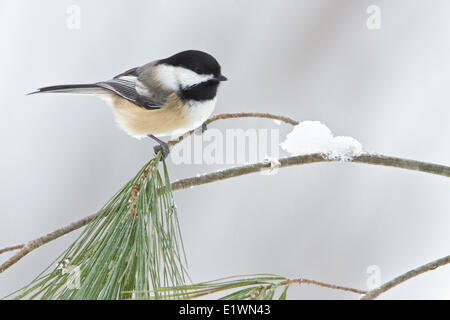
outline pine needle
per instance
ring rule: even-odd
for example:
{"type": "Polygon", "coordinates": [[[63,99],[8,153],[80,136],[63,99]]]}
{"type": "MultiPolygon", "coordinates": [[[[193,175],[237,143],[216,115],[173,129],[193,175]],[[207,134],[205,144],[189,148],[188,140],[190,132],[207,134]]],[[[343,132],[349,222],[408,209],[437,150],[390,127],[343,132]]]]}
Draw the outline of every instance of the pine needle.
{"type": "Polygon", "coordinates": [[[269,274],[260,274],[254,275],[230,277],[207,282],[162,288],[156,291],[162,292],[165,291],[171,295],[168,296],[180,299],[193,299],[220,292],[228,292],[234,289],[240,289],[227,294],[219,299],[222,300],[273,300],[275,293],[278,288],[285,288],[278,299],[285,299],[290,280],[281,276],[269,274]]]}
{"type": "Polygon", "coordinates": [[[176,289],[172,294],[158,290],[163,287],[174,286],[182,286],[188,280],[185,255],[175,203],[173,197],[166,165],[160,154],[142,168],[100,211],[97,216],[83,231],[77,240],[27,286],[11,294],[16,299],[26,298],[55,299],[161,299],[184,297],[183,289],[176,289]],[[162,162],[161,173],[158,168],[162,162]]]}

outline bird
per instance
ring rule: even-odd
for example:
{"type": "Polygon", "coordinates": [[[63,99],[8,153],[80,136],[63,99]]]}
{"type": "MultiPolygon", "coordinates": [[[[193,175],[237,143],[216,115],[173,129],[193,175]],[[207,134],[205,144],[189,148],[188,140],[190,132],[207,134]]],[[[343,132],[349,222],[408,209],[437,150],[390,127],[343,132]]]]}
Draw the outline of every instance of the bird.
{"type": "Polygon", "coordinates": [[[159,138],[166,136],[176,136],[201,127],[202,133],[207,129],[205,121],[209,118],[215,108],[219,84],[227,79],[221,72],[221,66],[213,56],[205,52],[197,50],[186,50],[163,59],[155,60],[141,66],[132,68],[115,76],[109,80],[86,84],[71,84],[42,87],[28,94],[49,93],[78,94],[95,95],[102,98],[112,105],[115,119],[121,129],[134,138],[150,137],[158,143],[154,148],[155,155],[162,151],[164,159],[170,151],[167,143],[159,138]]]}

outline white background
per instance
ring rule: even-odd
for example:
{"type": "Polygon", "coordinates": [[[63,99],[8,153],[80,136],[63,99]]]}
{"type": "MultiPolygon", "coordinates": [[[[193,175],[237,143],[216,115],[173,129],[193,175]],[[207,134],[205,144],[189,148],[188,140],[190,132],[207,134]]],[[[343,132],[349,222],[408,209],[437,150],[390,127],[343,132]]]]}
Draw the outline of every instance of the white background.
{"type": "MultiPolygon", "coordinates": [[[[368,151],[450,165],[450,106],[450,2],[443,0],[362,1],[358,0],[262,1],[40,1],[0,0],[0,169],[0,248],[35,238],[96,211],[151,157],[154,143],[150,139],[138,141],[129,137],[116,127],[110,108],[95,97],[52,95],[24,96],[38,87],[57,84],[101,81],[132,67],[187,49],[201,49],[213,54],[222,64],[223,72],[229,79],[220,89],[216,112],[271,112],[302,120],[318,120],[328,125],[335,134],[354,136],[368,151]],[[81,8],[81,30],[71,30],[66,27],[67,7],[73,3],[81,8]],[[381,30],[368,30],[366,8],[373,3],[381,8],[381,30]]],[[[368,265],[380,266],[382,283],[420,264],[450,254],[450,181],[444,177],[397,169],[359,164],[325,163],[283,169],[275,176],[249,175],[175,193],[192,280],[204,281],[232,275],[255,273],[274,273],[290,277],[302,277],[365,289],[368,265]]],[[[28,283],[76,238],[76,232],[40,248],[0,275],[0,297],[28,283]]],[[[450,298],[450,268],[444,267],[414,279],[386,293],[380,298],[450,298]]],[[[358,298],[354,294],[303,285],[291,287],[287,298],[297,299],[330,298],[358,298]]],[[[224,131],[228,128],[280,128],[280,139],[284,138],[291,128],[262,119],[218,121],[211,126],[224,131]]],[[[168,162],[172,180],[226,167],[203,165],[176,165],[168,162]]],[[[12,254],[3,254],[0,262],[12,254]]]]}

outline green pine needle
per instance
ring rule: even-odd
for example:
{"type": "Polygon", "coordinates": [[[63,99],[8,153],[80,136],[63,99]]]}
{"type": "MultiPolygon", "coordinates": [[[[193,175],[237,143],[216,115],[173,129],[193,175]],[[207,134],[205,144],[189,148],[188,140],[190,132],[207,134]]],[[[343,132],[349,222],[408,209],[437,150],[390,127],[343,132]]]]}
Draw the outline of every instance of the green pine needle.
{"type": "Polygon", "coordinates": [[[231,277],[195,284],[186,284],[188,280],[187,265],[180,229],[166,165],[159,155],[144,166],[100,211],[95,219],[88,224],[76,241],[28,285],[8,296],[17,299],[107,299],[194,299],[221,292],[228,293],[220,299],[229,300],[241,300],[250,299],[269,300],[273,299],[278,288],[284,289],[278,299],[285,300],[289,284],[288,279],[277,275],[265,274],[231,277]],[[157,169],[162,162],[162,170],[157,169]]]}
{"type": "Polygon", "coordinates": [[[162,288],[155,292],[168,292],[169,296],[179,299],[193,299],[220,292],[228,292],[234,289],[240,289],[227,294],[219,299],[224,300],[270,300],[274,299],[275,293],[278,288],[285,288],[278,299],[286,299],[287,290],[289,286],[289,279],[281,276],[269,274],[261,274],[257,275],[240,276],[225,278],[207,282],[162,288]]]}
{"type": "Polygon", "coordinates": [[[160,153],[156,158],[146,164],[133,179],[126,184],[99,212],[97,217],[85,228],[79,237],[60,257],[29,284],[13,294],[14,298],[45,299],[158,299],[179,298],[184,296],[183,289],[177,289],[171,293],[157,290],[162,287],[181,286],[187,282],[186,262],[176,210],[166,166],[162,160],[162,175],[158,168],[161,157],[160,153]]]}

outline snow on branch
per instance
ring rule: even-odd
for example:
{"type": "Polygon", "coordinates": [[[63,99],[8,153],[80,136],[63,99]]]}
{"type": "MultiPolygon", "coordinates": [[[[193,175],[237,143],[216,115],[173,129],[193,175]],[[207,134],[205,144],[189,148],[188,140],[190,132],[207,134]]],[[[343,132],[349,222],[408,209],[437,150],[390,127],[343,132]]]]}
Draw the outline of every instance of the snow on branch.
{"type": "MultiPolygon", "coordinates": [[[[361,145],[356,139],[349,137],[333,136],[329,128],[317,121],[306,121],[301,123],[288,117],[264,113],[233,113],[229,114],[220,114],[208,119],[207,124],[220,120],[250,117],[259,118],[265,118],[283,122],[294,126],[293,130],[282,144],[282,148],[289,152],[293,156],[278,159],[276,168],[281,168],[323,162],[343,161],[400,168],[450,177],[450,167],[448,166],[375,154],[364,153],[361,145]]],[[[0,266],[0,274],[6,270],[32,251],[47,243],[86,225],[96,217],[98,213],[94,213],[70,224],[38,238],[25,243],[1,249],[0,254],[11,251],[20,250],[0,266]]],[[[260,162],[222,170],[193,177],[178,180],[172,183],[172,190],[175,191],[262,171],[272,169],[272,163],[267,161],[260,162]]],[[[362,299],[373,299],[382,293],[403,282],[424,272],[432,270],[440,266],[450,263],[450,255],[410,271],[398,277],[376,289],[368,292],[364,295],[362,299]]],[[[172,146],[182,141],[186,137],[194,133],[194,130],[176,139],[169,141],[168,145],[172,146]]]]}

